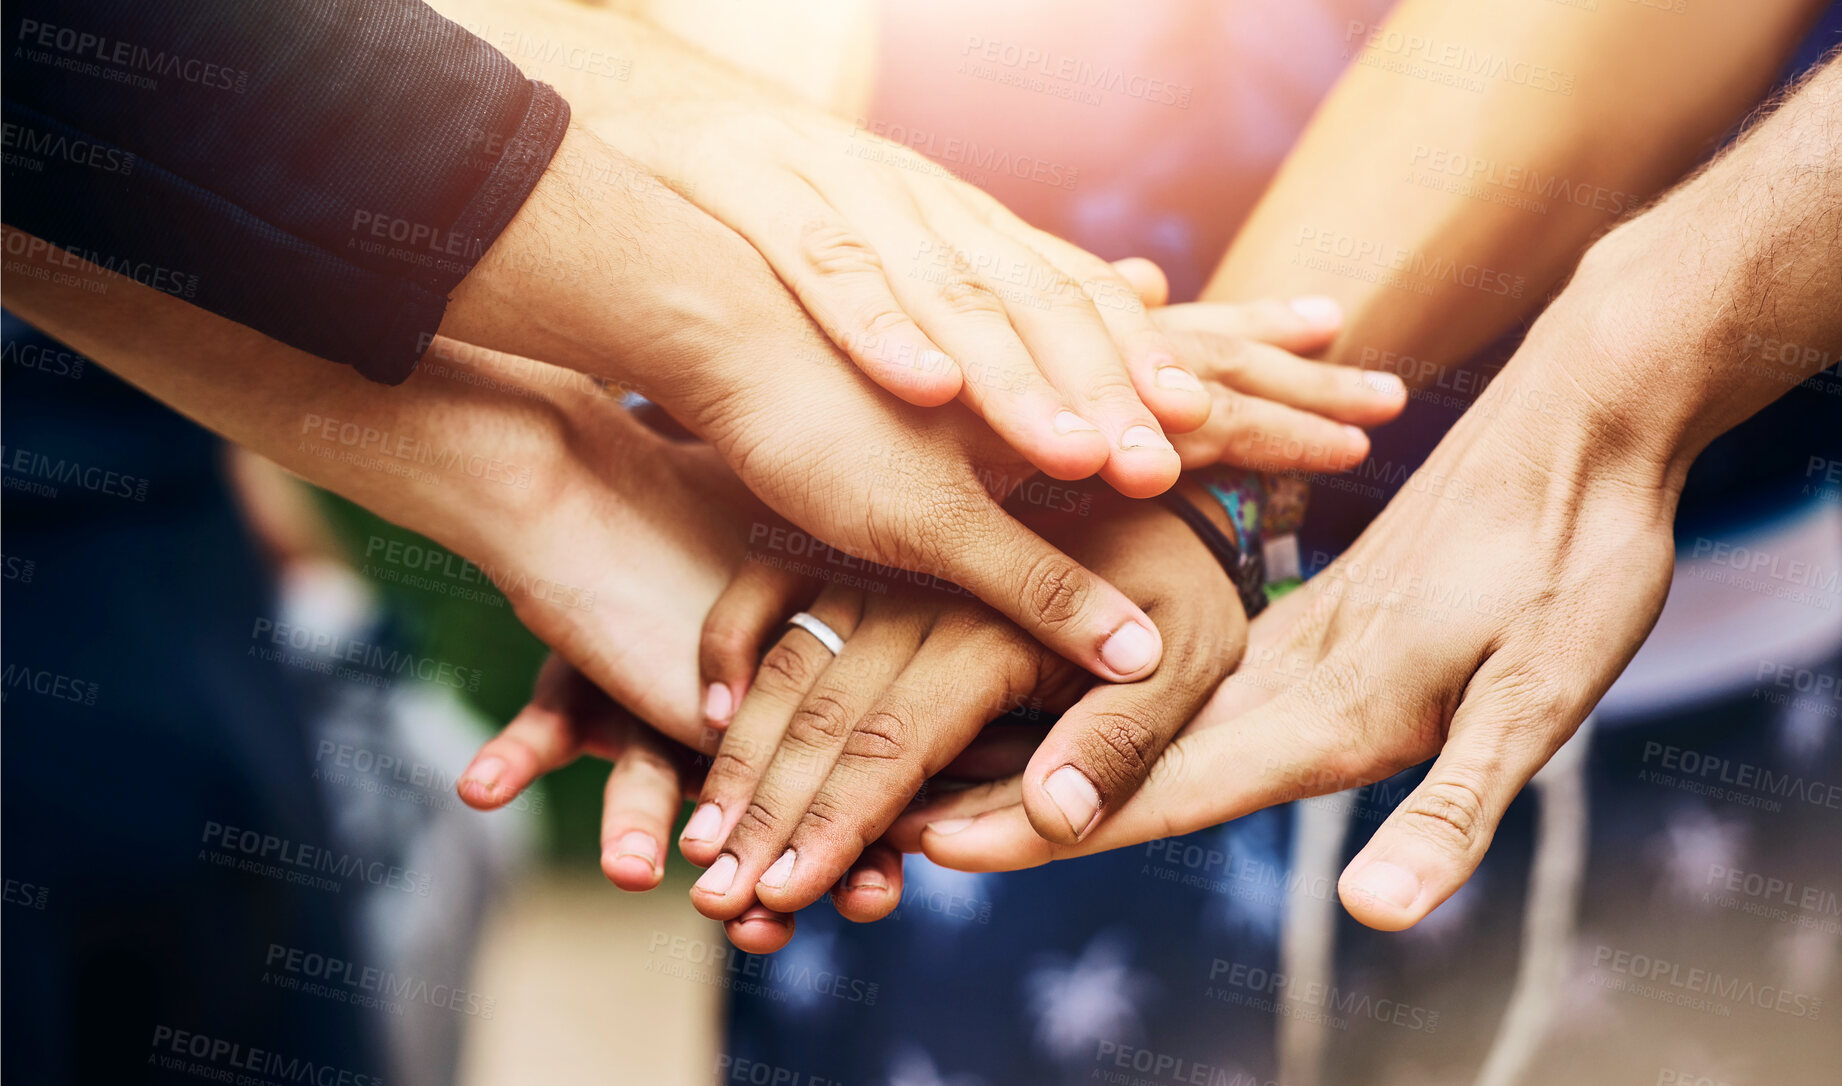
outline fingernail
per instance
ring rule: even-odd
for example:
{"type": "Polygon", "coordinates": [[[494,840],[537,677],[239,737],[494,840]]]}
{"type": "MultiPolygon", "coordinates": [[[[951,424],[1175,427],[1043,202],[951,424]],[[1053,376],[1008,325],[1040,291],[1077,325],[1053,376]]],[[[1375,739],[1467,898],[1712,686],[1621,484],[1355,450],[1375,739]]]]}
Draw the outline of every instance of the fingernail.
{"type": "Polygon", "coordinates": [[[728,892],[736,876],[739,866],[738,860],[732,854],[723,853],[695,883],[695,889],[709,894],[722,895],[728,892]]]}
{"type": "Polygon", "coordinates": [[[1097,791],[1085,775],[1071,765],[1062,767],[1050,775],[1044,783],[1044,790],[1066,820],[1077,837],[1083,835],[1098,813],[1100,801],[1097,791]]]}
{"type": "Polygon", "coordinates": [[[795,850],[788,849],[759,877],[758,884],[777,889],[784,887],[792,874],[796,860],[795,850]]]}
{"type": "Polygon", "coordinates": [[[948,371],[952,364],[951,359],[945,353],[935,350],[928,350],[920,353],[917,360],[917,370],[928,373],[943,373],[948,371]]]}
{"type": "Polygon", "coordinates": [[[1403,380],[1395,374],[1373,371],[1367,371],[1362,376],[1363,383],[1374,392],[1392,397],[1404,396],[1406,392],[1403,380]]]}
{"type": "Polygon", "coordinates": [[[1199,393],[1203,392],[1203,387],[1196,375],[1181,367],[1172,365],[1159,368],[1155,374],[1156,383],[1161,388],[1199,393]]]}
{"type": "Polygon", "coordinates": [[[925,829],[940,835],[949,835],[957,833],[972,825],[975,820],[971,818],[956,818],[927,823],[925,829]]]}
{"type": "MultiPolygon", "coordinates": [[[[888,890],[888,883],[879,870],[873,867],[854,867],[847,876],[846,888],[852,890],[888,890]]],[[[971,820],[957,820],[969,823],[971,820]]]]}
{"type": "Polygon", "coordinates": [[[1057,435],[1066,435],[1078,432],[1098,432],[1097,427],[1070,411],[1064,410],[1056,415],[1053,420],[1053,426],[1057,435]]]}
{"type": "Polygon", "coordinates": [[[1335,299],[1325,296],[1308,296],[1292,299],[1288,304],[1295,314],[1313,326],[1334,326],[1341,322],[1343,312],[1340,304],[1335,299]]]}
{"type": "Polygon", "coordinates": [[[1416,874],[1398,865],[1384,861],[1373,861],[1358,871],[1351,883],[1351,889],[1355,894],[1405,909],[1412,906],[1420,894],[1421,880],[1416,874]]]}
{"type": "Polygon", "coordinates": [[[704,716],[707,720],[717,723],[727,722],[733,713],[734,701],[732,693],[727,685],[722,683],[711,683],[707,689],[704,704],[704,716]]]}
{"type": "Polygon", "coordinates": [[[681,835],[681,841],[702,842],[715,842],[720,831],[722,818],[720,809],[715,803],[704,803],[697,807],[681,835]]]}
{"type": "Polygon", "coordinates": [[[1342,428],[1346,435],[1352,443],[1365,444],[1368,442],[1368,436],[1364,430],[1353,425],[1345,424],[1342,428]]]}
{"type": "Polygon", "coordinates": [[[1168,440],[1157,430],[1149,426],[1140,425],[1129,428],[1120,438],[1120,448],[1128,450],[1147,447],[1168,449],[1172,448],[1168,440]]]}
{"type": "Polygon", "coordinates": [[[1155,637],[1150,630],[1136,622],[1128,622],[1115,631],[1102,645],[1099,655],[1107,667],[1122,675],[1134,674],[1149,666],[1154,660],[1157,646],[1155,637]]]}
{"type": "Polygon", "coordinates": [[[631,856],[643,859],[649,867],[657,867],[658,843],[651,834],[638,830],[628,832],[619,841],[615,850],[615,858],[631,856]]]}
{"type": "Polygon", "coordinates": [[[473,781],[489,792],[494,792],[507,767],[505,762],[497,756],[488,756],[475,762],[464,774],[465,779],[473,781]]]}

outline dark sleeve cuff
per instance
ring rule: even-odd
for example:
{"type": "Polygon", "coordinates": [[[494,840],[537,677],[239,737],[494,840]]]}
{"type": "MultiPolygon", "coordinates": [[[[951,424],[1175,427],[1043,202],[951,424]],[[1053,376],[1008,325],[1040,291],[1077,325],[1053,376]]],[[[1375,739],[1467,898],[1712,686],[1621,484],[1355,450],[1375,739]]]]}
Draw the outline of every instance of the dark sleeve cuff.
{"type": "Polygon", "coordinates": [[[173,294],[305,351],[354,366],[369,379],[393,384],[408,378],[439,326],[449,294],[497,239],[538,182],[568,128],[569,106],[548,86],[525,79],[508,58],[415,0],[344,0],[250,6],[239,0],[190,0],[170,5],[99,2],[72,9],[51,0],[26,0],[16,18],[24,51],[5,67],[5,220],[104,269],[73,287],[100,291],[125,278],[173,294]]]}

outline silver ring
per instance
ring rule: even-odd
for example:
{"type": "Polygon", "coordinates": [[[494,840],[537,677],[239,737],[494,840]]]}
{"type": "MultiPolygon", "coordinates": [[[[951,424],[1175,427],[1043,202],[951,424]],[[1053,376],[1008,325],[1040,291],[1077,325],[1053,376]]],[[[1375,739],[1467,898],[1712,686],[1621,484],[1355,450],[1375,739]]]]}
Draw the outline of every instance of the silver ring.
{"type": "Polygon", "coordinates": [[[844,647],[844,639],[826,623],[809,613],[803,611],[797,613],[787,620],[788,625],[801,628],[817,639],[835,656],[840,655],[844,647]]]}

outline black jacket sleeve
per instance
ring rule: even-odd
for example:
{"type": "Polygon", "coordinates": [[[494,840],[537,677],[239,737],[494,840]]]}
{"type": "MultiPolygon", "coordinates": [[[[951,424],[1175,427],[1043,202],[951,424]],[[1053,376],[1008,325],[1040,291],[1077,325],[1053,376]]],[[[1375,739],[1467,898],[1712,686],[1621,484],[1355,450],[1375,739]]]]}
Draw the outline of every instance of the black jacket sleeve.
{"type": "Polygon", "coordinates": [[[4,5],[4,221],[108,270],[81,289],[106,289],[116,275],[165,291],[303,350],[354,366],[373,380],[398,383],[411,373],[439,323],[449,294],[497,238],[546,168],[568,125],[569,107],[549,86],[526,79],[506,56],[415,0],[18,0],[4,5]]]}

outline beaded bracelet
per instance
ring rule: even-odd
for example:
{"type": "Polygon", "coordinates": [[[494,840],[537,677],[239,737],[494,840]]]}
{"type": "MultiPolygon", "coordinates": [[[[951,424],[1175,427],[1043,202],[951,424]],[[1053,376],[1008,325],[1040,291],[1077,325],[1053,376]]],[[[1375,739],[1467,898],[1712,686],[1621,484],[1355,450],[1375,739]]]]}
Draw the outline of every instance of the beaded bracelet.
{"type": "Polygon", "coordinates": [[[1297,535],[1308,503],[1309,483],[1298,475],[1268,474],[1220,466],[1192,473],[1192,477],[1220,503],[1236,533],[1236,544],[1244,551],[1257,552],[1261,555],[1267,597],[1276,598],[1301,583],[1302,571],[1297,535]]]}

